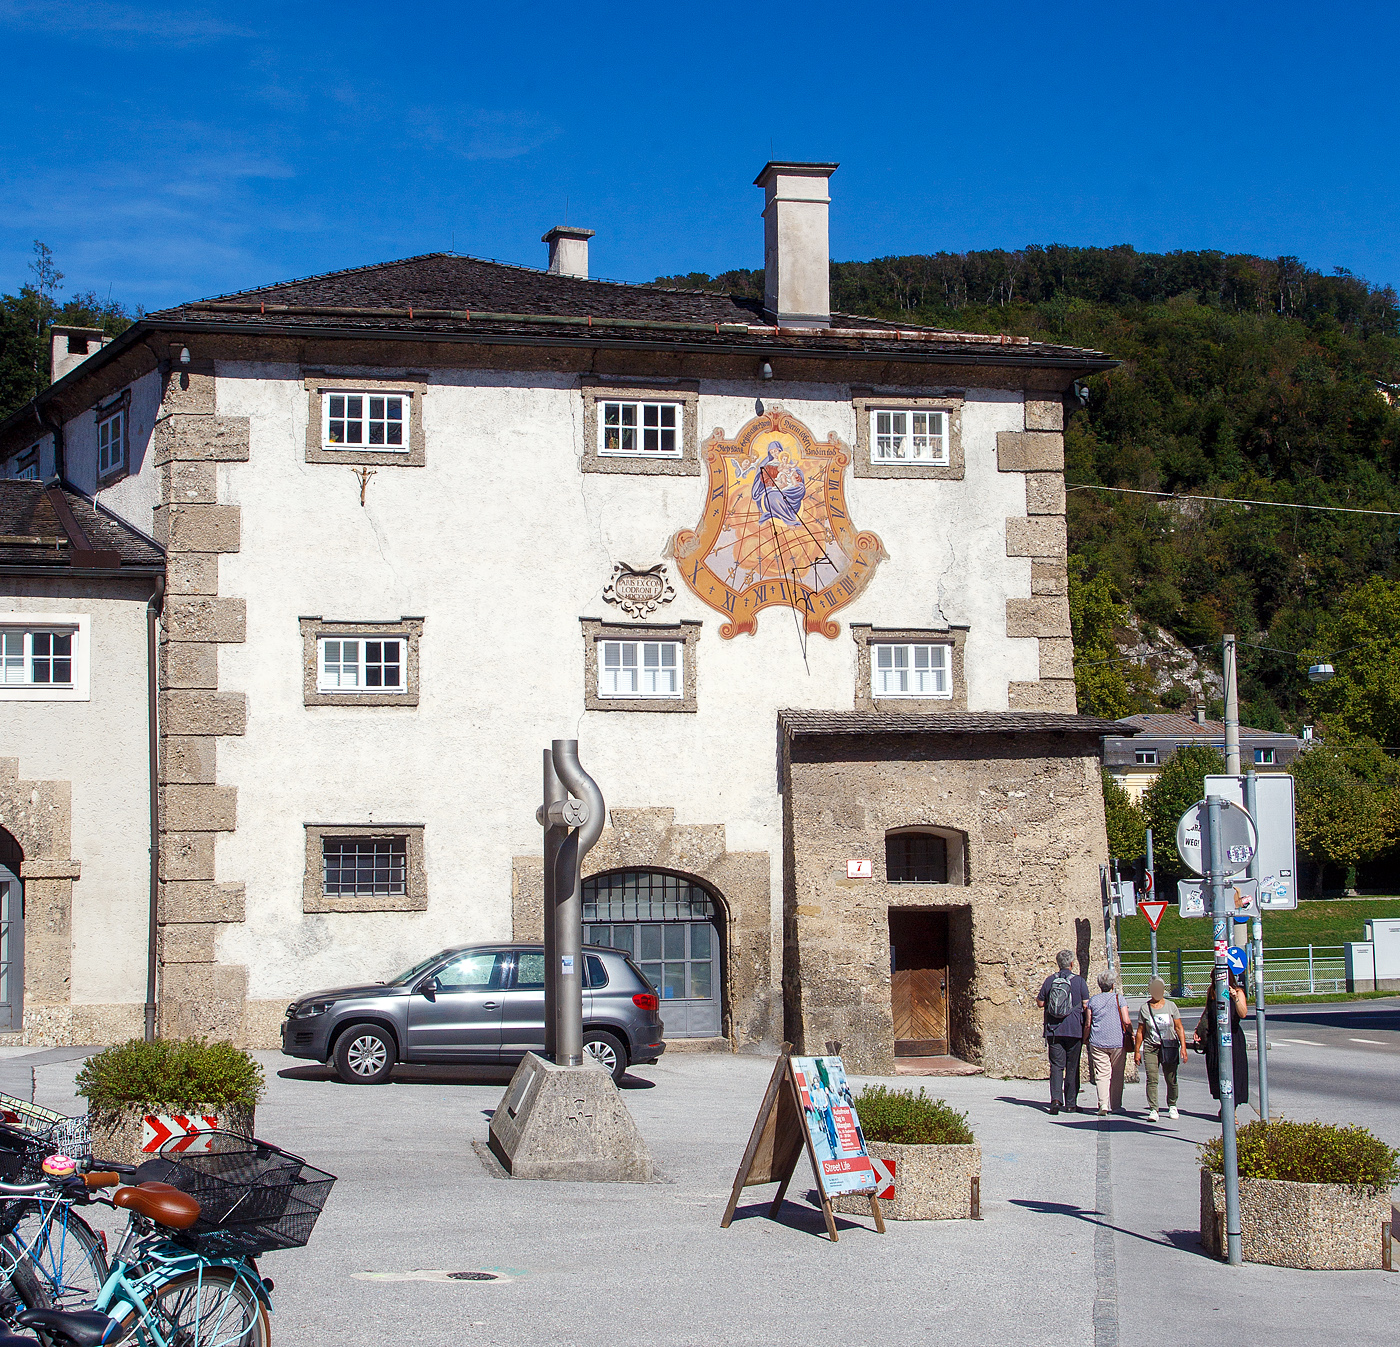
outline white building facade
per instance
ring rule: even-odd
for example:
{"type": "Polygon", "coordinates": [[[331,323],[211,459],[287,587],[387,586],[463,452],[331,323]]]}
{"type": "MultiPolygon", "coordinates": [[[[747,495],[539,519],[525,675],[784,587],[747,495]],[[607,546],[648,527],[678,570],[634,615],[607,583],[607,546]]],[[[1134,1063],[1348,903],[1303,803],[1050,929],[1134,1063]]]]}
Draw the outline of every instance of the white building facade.
{"type": "MultiPolygon", "coordinates": [[[[858,1065],[887,1068],[894,1053],[952,1052],[1018,1073],[1037,1069],[1035,994],[1046,958],[1068,944],[1087,962],[1104,838],[1097,762],[1102,723],[1075,715],[1065,578],[1062,409],[1074,380],[1112,363],[1097,353],[973,335],[904,329],[826,312],[826,185],[834,165],[770,165],[758,181],[768,194],[770,304],[586,280],[587,231],[571,231],[551,273],[435,254],[156,313],[78,365],[38,401],[57,431],[38,445],[41,467],[153,537],[167,552],[160,658],[159,1006],[163,1033],[207,1032],[271,1047],[289,999],[312,989],[385,978],[443,945],[540,936],[540,750],[570,737],[607,798],[611,824],[589,861],[588,938],[629,947],[664,995],[668,1038],[714,1047],[842,1038],[858,1065]]],[[[136,750],[114,742],[103,764],[74,758],[73,775],[102,778],[136,750]]],[[[22,455],[25,432],[12,417],[0,455],[22,455]]]]}

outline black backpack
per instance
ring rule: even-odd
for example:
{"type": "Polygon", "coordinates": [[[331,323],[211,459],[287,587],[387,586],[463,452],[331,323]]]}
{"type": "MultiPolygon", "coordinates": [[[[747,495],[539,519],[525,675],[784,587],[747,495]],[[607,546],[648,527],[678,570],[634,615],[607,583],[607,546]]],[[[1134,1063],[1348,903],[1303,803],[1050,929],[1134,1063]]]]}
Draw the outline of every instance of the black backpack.
{"type": "Polygon", "coordinates": [[[1072,974],[1063,972],[1054,976],[1046,1001],[1045,1010],[1047,1020],[1054,1022],[1062,1021],[1071,1014],[1074,1008],[1074,1001],[1072,987],[1072,974]]]}

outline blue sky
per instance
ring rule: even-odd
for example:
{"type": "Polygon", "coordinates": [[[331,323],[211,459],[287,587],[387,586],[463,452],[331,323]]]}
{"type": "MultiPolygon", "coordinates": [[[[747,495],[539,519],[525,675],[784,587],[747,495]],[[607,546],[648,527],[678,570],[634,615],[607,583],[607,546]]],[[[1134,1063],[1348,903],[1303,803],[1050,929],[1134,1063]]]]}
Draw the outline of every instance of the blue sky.
{"type": "Polygon", "coordinates": [[[760,194],[750,183],[768,157],[835,160],[831,242],[836,259],[1055,242],[1296,254],[1315,267],[1344,266],[1377,282],[1400,283],[1393,63],[1400,9],[1376,4],[947,4],[710,3],[673,8],[653,3],[365,4],[0,0],[0,41],[7,52],[0,182],[0,289],[18,288],[36,237],[51,245],[72,287],[152,307],[282,279],[445,248],[541,266],[546,228],[567,220],[594,229],[593,274],[637,281],[680,271],[762,265],[760,194]]]}

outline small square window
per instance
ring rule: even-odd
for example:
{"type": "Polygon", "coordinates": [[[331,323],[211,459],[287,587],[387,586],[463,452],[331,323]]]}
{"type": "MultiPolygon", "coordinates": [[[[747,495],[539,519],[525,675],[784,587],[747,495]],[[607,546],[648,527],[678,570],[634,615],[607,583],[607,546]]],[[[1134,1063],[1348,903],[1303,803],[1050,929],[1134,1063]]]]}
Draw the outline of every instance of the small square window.
{"type": "Polygon", "coordinates": [[[872,696],[876,698],[946,698],[951,696],[951,647],[946,644],[875,644],[872,665],[872,696]]]}
{"type": "Polygon", "coordinates": [[[1273,748],[1255,748],[1254,753],[1254,761],[1256,765],[1275,765],[1276,759],[1276,750],[1273,748]]]}
{"type": "Polygon", "coordinates": [[[945,466],[949,464],[947,412],[935,410],[895,409],[871,410],[871,463],[900,463],[945,466]]]}
{"type": "Polygon", "coordinates": [[[99,477],[105,477],[123,468],[126,460],[125,443],[126,411],[124,407],[108,415],[99,417],[97,424],[98,471],[99,477]]]}
{"type": "Polygon", "coordinates": [[[374,393],[347,391],[328,392],[322,394],[323,424],[322,447],[328,449],[350,449],[369,448],[377,452],[408,452],[408,439],[405,429],[410,393],[374,393]]]}
{"type": "Polygon", "coordinates": [[[407,837],[365,838],[335,837],[323,839],[324,895],[347,897],[404,895],[407,891],[407,837]]]}
{"type": "Polygon", "coordinates": [[[658,458],[680,458],[682,405],[674,403],[603,401],[599,430],[600,439],[598,451],[603,456],[658,458]]]}
{"type": "Polygon", "coordinates": [[[1158,765],[1158,751],[1149,749],[1137,749],[1134,754],[1135,765],[1144,766],[1153,766],[1158,765]]]}
{"type": "Polygon", "coordinates": [[[599,664],[599,696],[605,698],[679,698],[684,695],[682,646],[680,642],[659,642],[606,640],[601,642],[601,658],[599,664]]]}
{"type": "Polygon", "coordinates": [[[357,692],[394,693],[403,691],[404,640],[397,638],[389,639],[377,638],[322,638],[319,643],[318,677],[317,690],[321,692],[353,693],[357,692]]]}

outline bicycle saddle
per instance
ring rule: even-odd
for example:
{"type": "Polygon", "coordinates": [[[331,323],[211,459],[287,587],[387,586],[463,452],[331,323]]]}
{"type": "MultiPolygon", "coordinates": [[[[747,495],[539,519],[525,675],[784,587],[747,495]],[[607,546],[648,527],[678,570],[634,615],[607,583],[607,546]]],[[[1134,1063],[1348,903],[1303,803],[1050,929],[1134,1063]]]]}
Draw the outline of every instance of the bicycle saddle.
{"type": "Polygon", "coordinates": [[[129,1186],[120,1187],[113,1194],[111,1200],[115,1206],[131,1210],[169,1228],[183,1230],[194,1224],[201,1214],[200,1203],[193,1197],[167,1184],[156,1182],[147,1182],[135,1187],[129,1186]]]}
{"type": "MultiPolygon", "coordinates": [[[[40,1309],[23,1311],[16,1318],[23,1326],[41,1329],[49,1335],[79,1347],[97,1347],[116,1338],[120,1327],[117,1320],[99,1311],[65,1311],[40,1309]]],[[[16,1342],[27,1342],[27,1339],[12,1339],[16,1342]]]]}

